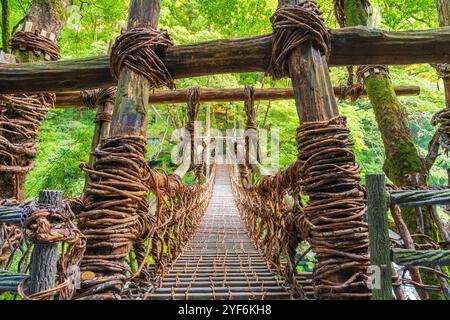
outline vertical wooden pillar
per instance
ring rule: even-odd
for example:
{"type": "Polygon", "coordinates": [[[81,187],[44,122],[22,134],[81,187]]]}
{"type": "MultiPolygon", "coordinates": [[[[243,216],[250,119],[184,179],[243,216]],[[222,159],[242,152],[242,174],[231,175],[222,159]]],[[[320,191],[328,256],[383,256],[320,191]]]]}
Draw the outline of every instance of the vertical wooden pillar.
{"type": "MultiPolygon", "coordinates": [[[[290,75],[294,91],[294,96],[300,123],[328,120],[339,115],[337,104],[332,84],[330,79],[328,63],[319,49],[313,47],[310,41],[293,51],[289,59],[289,65],[290,75]]],[[[305,2],[305,0],[279,0],[279,6],[287,4],[296,4],[305,2]]]]}
{"type": "MultiPolygon", "coordinates": [[[[86,250],[82,264],[83,271],[91,271],[95,273],[96,281],[100,278],[104,287],[92,289],[98,284],[86,284],[80,294],[81,298],[110,299],[116,299],[123,288],[124,280],[121,276],[126,274],[125,259],[131,250],[135,249],[137,264],[142,263],[145,256],[144,243],[145,238],[150,235],[151,228],[147,213],[147,180],[146,162],[144,158],[147,124],[147,108],[151,86],[148,79],[124,65],[119,76],[113,114],[108,137],[119,145],[112,154],[117,154],[120,159],[128,158],[131,163],[135,164],[132,169],[122,169],[130,162],[117,160],[116,162],[107,157],[102,158],[105,162],[104,166],[114,166],[119,172],[117,176],[124,176],[123,170],[138,170],[131,173],[137,188],[121,185],[115,177],[111,177],[111,189],[105,197],[97,195],[95,188],[103,187],[109,183],[108,179],[100,179],[89,185],[85,194],[85,199],[94,209],[84,211],[91,213],[101,206],[110,211],[96,214],[81,222],[82,231],[91,232],[87,240],[86,250]],[[128,221],[124,223],[122,218],[110,223],[114,226],[112,228],[107,220],[114,220],[115,215],[110,216],[110,212],[119,214],[128,221]],[[136,141],[137,148],[128,146],[126,140],[136,141]],[[117,201],[126,205],[116,205],[117,201]],[[104,240],[103,236],[108,237],[109,241],[104,240]],[[117,231],[124,237],[118,237],[117,231]],[[90,227],[95,224],[95,228],[90,227]]],[[[138,28],[157,29],[160,7],[160,0],[131,0],[129,9],[128,30],[138,28]]],[[[94,169],[102,172],[107,169],[102,168],[97,160],[94,169]]]]}
{"type": "MultiPolygon", "coordinates": [[[[122,135],[146,137],[147,123],[147,109],[151,86],[146,78],[125,67],[122,71],[118,80],[117,92],[110,132],[110,136],[120,136],[122,135]]],[[[144,28],[157,29],[160,10],[160,0],[132,0],[130,6],[128,24],[128,29],[135,28],[144,28]]]]}
{"type": "MultiPolygon", "coordinates": [[[[96,121],[94,134],[92,142],[90,158],[89,159],[89,164],[92,168],[95,162],[95,156],[92,154],[100,143],[109,136],[111,125],[111,121],[100,120],[96,121]]],[[[97,111],[97,115],[102,113],[112,115],[114,107],[114,103],[107,102],[102,105],[99,105],[97,111]]]]}
{"type": "MultiPolygon", "coordinates": [[[[53,244],[35,243],[32,255],[32,265],[30,277],[30,294],[33,294],[50,289],[54,286],[57,269],[58,251],[58,243],[53,244]]],[[[43,190],[39,192],[39,203],[53,206],[56,208],[62,207],[63,191],[55,191],[43,190]]]]}
{"type": "Polygon", "coordinates": [[[210,168],[211,162],[210,164],[211,156],[211,151],[210,147],[211,137],[211,103],[207,103],[206,118],[206,137],[205,141],[206,145],[205,155],[206,177],[208,178],[210,175],[210,168]]]}
{"type": "MultiPolygon", "coordinates": [[[[337,104],[329,73],[329,69],[326,57],[322,54],[321,50],[308,41],[303,44],[292,52],[288,58],[289,71],[292,82],[297,111],[299,118],[300,124],[309,122],[326,121],[331,119],[339,115],[337,104]]],[[[344,269],[343,271],[330,273],[327,278],[332,283],[337,283],[344,284],[348,280],[350,275],[344,269]]],[[[305,0],[279,0],[279,6],[300,4],[306,2],[305,0]]],[[[337,248],[338,251],[339,244],[336,244],[337,248]]],[[[363,295],[368,293],[364,291],[363,295]]]]}
{"type": "Polygon", "coordinates": [[[368,174],[366,177],[366,186],[368,206],[369,230],[371,264],[376,280],[372,285],[375,287],[372,290],[372,300],[392,300],[392,279],[389,236],[387,213],[387,201],[385,193],[385,178],[384,174],[368,174]]]}
{"type": "MultiPolygon", "coordinates": [[[[95,121],[95,129],[92,141],[91,148],[91,152],[89,156],[89,161],[88,163],[91,168],[93,168],[96,159],[94,153],[96,149],[102,141],[102,140],[106,139],[109,135],[111,124],[111,118],[114,108],[114,104],[111,100],[107,99],[104,102],[97,106],[97,109],[95,121]]],[[[90,180],[89,175],[86,173],[85,184],[85,190],[90,180]]]]}

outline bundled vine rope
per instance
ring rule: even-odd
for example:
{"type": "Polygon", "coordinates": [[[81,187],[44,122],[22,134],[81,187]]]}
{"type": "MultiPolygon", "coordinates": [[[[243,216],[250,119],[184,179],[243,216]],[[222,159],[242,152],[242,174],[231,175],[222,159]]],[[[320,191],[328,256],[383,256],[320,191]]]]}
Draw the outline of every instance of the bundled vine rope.
{"type": "Polygon", "coordinates": [[[30,244],[25,235],[23,227],[25,222],[25,214],[21,207],[22,205],[16,200],[8,199],[4,199],[0,201],[2,209],[0,228],[0,269],[8,270],[12,267],[13,262],[17,262],[17,272],[23,273],[27,271],[30,252],[30,244]],[[12,209],[10,210],[4,210],[4,208],[12,209]]]}
{"type": "Polygon", "coordinates": [[[174,44],[165,30],[157,31],[157,30],[142,28],[133,28],[122,33],[117,39],[111,50],[111,72],[114,78],[118,79],[120,72],[124,66],[145,77],[149,82],[150,88],[159,88],[165,85],[172,89],[175,87],[172,77],[159,56],[166,48],[174,44]]]}
{"type": "Polygon", "coordinates": [[[298,191],[300,175],[300,163],[296,162],[288,168],[272,176],[264,177],[257,186],[241,184],[232,173],[232,186],[236,203],[243,221],[254,244],[264,256],[271,270],[282,277],[289,285],[295,297],[306,298],[303,290],[296,280],[295,253],[300,241],[299,233],[295,229],[295,222],[302,209],[298,191]],[[293,204],[286,203],[288,195],[295,200],[293,204]]]}
{"type": "MultiPolygon", "coordinates": [[[[40,124],[43,119],[50,108],[54,106],[55,98],[55,94],[43,93],[38,94],[0,95],[0,172],[13,175],[15,177],[14,182],[15,198],[19,199],[22,198],[19,185],[22,181],[21,177],[27,174],[34,166],[34,160],[37,150],[37,137],[40,124]]],[[[16,32],[11,39],[9,44],[12,49],[23,50],[30,50],[37,54],[41,53],[50,56],[51,60],[56,60],[60,58],[58,45],[46,37],[29,32],[16,32]]]]}
{"type": "MultiPolygon", "coordinates": [[[[81,92],[83,106],[84,105],[90,109],[96,109],[99,107],[103,106],[107,103],[114,104],[117,91],[116,87],[110,87],[105,89],[97,90],[90,90],[81,92]]],[[[95,123],[104,122],[112,122],[112,112],[103,112],[98,109],[94,121],[95,123]]]]}
{"type": "Polygon", "coordinates": [[[299,129],[297,137],[299,152],[299,160],[302,166],[302,182],[304,194],[310,197],[304,212],[304,216],[297,220],[297,228],[301,230],[304,235],[309,235],[308,239],[318,260],[314,270],[314,288],[319,297],[326,299],[369,298],[371,294],[367,288],[366,281],[368,277],[366,273],[370,262],[368,252],[368,225],[362,220],[367,209],[363,191],[360,185],[359,166],[355,164],[355,157],[351,147],[349,132],[342,117],[336,117],[328,121],[304,123],[299,129]]]}
{"type": "Polygon", "coordinates": [[[41,35],[36,34],[32,32],[26,32],[20,31],[15,33],[14,34],[9,42],[9,46],[13,49],[31,51],[36,55],[43,54],[49,56],[51,60],[56,60],[60,59],[59,47],[58,47],[57,43],[41,35]]]}
{"type": "Polygon", "coordinates": [[[324,55],[328,58],[330,54],[331,38],[329,30],[324,25],[322,14],[314,1],[307,1],[294,5],[286,5],[280,6],[271,18],[273,30],[273,41],[271,61],[267,72],[276,80],[289,75],[289,68],[287,63],[287,59],[292,51],[307,42],[310,41],[321,50],[324,55]]]}
{"type": "Polygon", "coordinates": [[[346,85],[340,87],[338,97],[341,101],[349,97],[353,103],[354,102],[359,99],[364,92],[365,88],[365,82],[367,77],[371,74],[375,74],[380,72],[380,70],[384,70],[388,74],[389,70],[388,66],[384,65],[369,65],[365,66],[361,66],[357,68],[356,74],[354,74],[354,68],[351,66],[347,67],[348,75],[348,79],[346,85]],[[357,82],[355,84],[354,79],[356,75],[357,82]]]}
{"type": "Polygon", "coordinates": [[[0,95],[0,172],[14,175],[16,177],[15,182],[16,198],[19,198],[19,189],[17,186],[19,177],[27,174],[34,166],[34,161],[37,151],[37,141],[39,126],[50,108],[54,106],[55,94],[28,94],[6,95],[0,95]]]}
{"type": "Polygon", "coordinates": [[[145,138],[129,136],[131,137],[110,137],[95,150],[94,154],[97,160],[93,169],[82,163],[82,168],[90,177],[90,181],[84,195],[84,211],[78,215],[80,229],[87,238],[87,249],[81,264],[81,270],[93,276],[82,283],[82,289],[77,298],[112,299],[116,298],[123,288],[123,283],[130,271],[124,260],[128,255],[134,243],[149,238],[154,231],[154,225],[148,215],[147,194],[149,190],[148,183],[150,175],[145,158],[146,142],[145,138]]]}
{"type": "Polygon", "coordinates": [[[214,183],[215,169],[213,168],[211,175],[204,184],[198,184],[188,185],[184,184],[180,177],[174,174],[169,176],[151,170],[151,189],[155,193],[157,207],[155,216],[156,224],[156,231],[152,239],[152,257],[155,262],[154,279],[157,284],[182,252],[188,241],[197,230],[210,200],[214,183]]]}
{"type": "Polygon", "coordinates": [[[24,210],[26,217],[24,225],[26,236],[31,242],[43,244],[63,243],[63,249],[58,264],[58,270],[56,284],[54,288],[28,296],[24,291],[24,283],[20,285],[18,291],[22,298],[28,300],[39,300],[46,299],[57,294],[59,300],[70,300],[74,293],[75,289],[69,286],[69,273],[73,267],[78,267],[85,251],[86,239],[72,221],[74,216],[69,206],[65,204],[62,208],[57,208],[35,202],[31,202],[24,206],[24,210]]]}
{"type": "Polygon", "coordinates": [[[439,139],[439,143],[444,150],[445,150],[445,154],[448,155],[448,152],[450,148],[450,108],[446,108],[442,110],[433,115],[431,122],[432,125],[435,126],[439,125],[438,131],[440,135],[439,139]]]}

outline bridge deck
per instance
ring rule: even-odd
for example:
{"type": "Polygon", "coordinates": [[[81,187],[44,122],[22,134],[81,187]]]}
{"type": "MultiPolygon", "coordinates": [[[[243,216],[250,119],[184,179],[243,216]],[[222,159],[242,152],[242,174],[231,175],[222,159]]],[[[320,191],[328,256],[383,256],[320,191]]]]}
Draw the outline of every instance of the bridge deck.
{"type": "Polygon", "coordinates": [[[212,198],[206,213],[196,234],[189,242],[184,252],[178,259],[171,270],[165,277],[161,288],[157,289],[148,299],[290,299],[290,294],[274,274],[269,271],[263,258],[251,243],[246,230],[242,224],[234,201],[229,174],[225,166],[218,166],[212,198]]]}

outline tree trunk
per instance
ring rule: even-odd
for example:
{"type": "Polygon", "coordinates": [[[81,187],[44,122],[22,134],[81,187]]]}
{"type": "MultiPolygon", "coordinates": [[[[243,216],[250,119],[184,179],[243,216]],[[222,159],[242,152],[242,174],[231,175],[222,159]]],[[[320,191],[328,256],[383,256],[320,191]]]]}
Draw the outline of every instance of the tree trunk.
{"type": "MultiPolygon", "coordinates": [[[[65,17],[65,8],[71,0],[34,0],[24,20],[24,30],[31,32],[40,32],[45,29],[47,35],[53,33],[56,39],[62,28],[65,17]]],[[[24,201],[24,190],[26,174],[20,173],[14,173],[2,172],[0,176],[0,198],[16,198],[20,201],[24,201]]],[[[37,55],[35,52],[28,50],[13,50],[13,53],[18,63],[22,63],[40,61],[44,61],[46,57],[42,53],[37,55]]],[[[9,141],[16,144],[31,143],[35,143],[36,137],[27,138],[19,137],[3,131],[2,136],[9,141]]],[[[14,111],[8,111],[7,118],[21,121],[21,116],[14,111]]]]}
{"type": "Polygon", "coordinates": [[[9,53],[9,48],[8,43],[11,35],[9,34],[11,33],[10,28],[10,12],[8,0],[1,0],[2,10],[2,48],[5,53],[9,53]]]}
{"type": "MultiPolygon", "coordinates": [[[[408,177],[417,173],[423,176],[425,185],[429,173],[424,161],[419,154],[412,135],[411,131],[408,126],[408,120],[404,112],[403,107],[398,101],[389,73],[383,70],[379,70],[379,72],[372,72],[365,78],[365,82],[369,99],[371,103],[382,138],[385,150],[385,161],[383,166],[383,170],[391,181],[398,186],[409,186],[408,177]]],[[[368,24],[368,13],[361,0],[346,0],[344,10],[346,27],[364,26],[368,24]]],[[[402,209],[402,215],[409,230],[414,233],[419,228],[416,219],[416,209],[402,209]]],[[[425,234],[436,240],[440,239],[438,230],[432,218],[429,214],[423,214],[424,220],[425,234]]],[[[438,284],[438,279],[432,274],[423,274],[422,278],[425,283],[434,284],[438,284]]],[[[430,298],[439,298],[443,296],[439,293],[430,293],[430,298]]]]}
{"type": "Polygon", "coordinates": [[[450,2],[447,0],[436,0],[436,4],[438,12],[439,25],[442,27],[450,26],[450,2]]]}

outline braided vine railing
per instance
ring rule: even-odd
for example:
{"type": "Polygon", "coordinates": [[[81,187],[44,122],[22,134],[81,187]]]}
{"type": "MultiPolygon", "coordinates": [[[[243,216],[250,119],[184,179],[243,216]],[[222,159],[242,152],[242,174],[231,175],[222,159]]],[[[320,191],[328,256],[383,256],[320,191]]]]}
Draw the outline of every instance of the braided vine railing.
{"type": "Polygon", "coordinates": [[[204,184],[196,183],[192,185],[186,185],[177,175],[165,176],[161,175],[153,176],[152,190],[156,193],[156,231],[152,239],[152,256],[155,262],[155,277],[159,282],[182,251],[187,242],[197,230],[201,220],[206,210],[210,200],[215,177],[215,168],[214,166],[210,176],[204,184]]]}
{"type": "Polygon", "coordinates": [[[257,186],[249,185],[242,185],[235,173],[231,170],[232,187],[236,203],[242,219],[248,231],[252,241],[257,248],[264,256],[267,262],[269,269],[283,278],[291,289],[291,293],[294,297],[306,299],[305,293],[296,280],[296,267],[295,256],[298,245],[304,239],[297,230],[296,222],[300,217],[299,213],[303,210],[302,205],[299,201],[298,174],[299,165],[296,161],[291,167],[272,176],[264,177],[257,186]]]}

